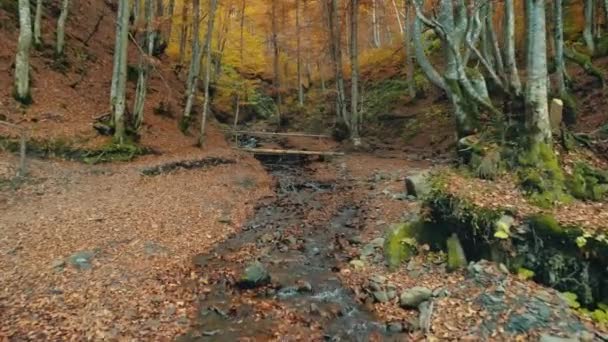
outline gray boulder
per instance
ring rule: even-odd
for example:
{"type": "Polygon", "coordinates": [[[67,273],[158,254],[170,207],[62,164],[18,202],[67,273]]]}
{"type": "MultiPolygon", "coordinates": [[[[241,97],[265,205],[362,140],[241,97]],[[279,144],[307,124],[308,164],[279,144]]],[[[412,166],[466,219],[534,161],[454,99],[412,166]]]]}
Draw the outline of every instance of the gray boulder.
{"type": "Polygon", "coordinates": [[[246,267],[242,276],[238,283],[241,288],[253,288],[265,285],[270,283],[271,277],[265,267],[258,261],[256,261],[251,263],[246,267]]]}
{"type": "Polygon", "coordinates": [[[406,192],[408,196],[412,196],[418,198],[422,197],[428,194],[431,190],[431,186],[429,182],[429,178],[430,174],[429,171],[423,171],[416,174],[410,175],[405,178],[405,184],[406,192]]]}
{"type": "Polygon", "coordinates": [[[432,295],[432,291],[425,287],[417,286],[406,290],[401,294],[400,299],[400,305],[405,308],[417,308],[423,302],[427,301],[432,295]]]}

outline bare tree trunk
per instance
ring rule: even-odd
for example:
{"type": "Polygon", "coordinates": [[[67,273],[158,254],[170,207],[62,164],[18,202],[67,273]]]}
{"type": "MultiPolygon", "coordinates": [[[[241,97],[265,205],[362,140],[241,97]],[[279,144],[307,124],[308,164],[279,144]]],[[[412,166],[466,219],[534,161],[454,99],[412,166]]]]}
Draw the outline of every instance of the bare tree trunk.
{"type": "Polygon", "coordinates": [[[530,49],[528,56],[527,66],[528,78],[526,86],[526,125],[531,138],[534,143],[543,143],[552,144],[551,130],[548,111],[547,78],[546,26],[545,13],[545,0],[527,0],[530,21],[530,25],[527,29],[530,49]]]}
{"type": "Polygon", "coordinates": [[[28,0],[18,0],[19,12],[19,21],[20,25],[18,43],[15,65],[15,99],[25,104],[31,103],[30,84],[30,79],[29,70],[30,66],[29,59],[32,40],[32,31],[30,5],[28,0]]]}
{"type": "Polygon", "coordinates": [[[337,98],[336,104],[337,108],[337,115],[347,126],[351,125],[346,106],[346,103],[342,63],[341,36],[339,18],[337,0],[329,0],[328,9],[328,14],[331,50],[334,67],[337,98]]]}
{"type": "Polygon", "coordinates": [[[205,68],[204,91],[204,100],[199,141],[200,147],[204,146],[205,138],[205,132],[206,124],[210,103],[210,94],[209,89],[210,85],[211,63],[211,46],[214,26],[215,16],[217,5],[217,0],[210,0],[208,18],[208,23],[204,47],[205,53],[205,68]]]}
{"type": "Polygon", "coordinates": [[[246,4],[246,0],[242,0],[241,8],[240,27],[240,62],[242,68],[244,65],[244,26],[245,16],[246,4]]]}
{"type": "Polygon", "coordinates": [[[202,55],[202,50],[200,46],[200,0],[193,0],[193,12],[194,12],[192,25],[193,29],[192,52],[188,77],[187,82],[186,104],[184,109],[184,113],[182,123],[182,130],[186,131],[189,125],[191,116],[191,112],[194,101],[200,71],[200,67],[202,55]]]}
{"type": "Polygon", "coordinates": [[[300,106],[304,106],[304,95],[302,83],[302,70],[301,47],[301,38],[300,15],[300,0],[296,0],[296,40],[297,66],[297,70],[298,102],[300,106]]]}
{"type": "Polygon", "coordinates": [[[373,46],[378,49],[381,45],[381,41],[379,25],[378,21],[377,8],[377,0],[372,0],[372,30],[373,46]]]}
{"type": "Polygon", "coordinates": [[[118,64],[114,66],[115,73],[113,76],[113,83],[116,87],[114,96],[112,99],[112,104],[113,122],[115,126],[114,140],[120,144],[124,143],[126,138],[125,131],[125,121],[124,117],[126,105],[126,89],[127,67],[127,52],[129,28],[129,0],[120,0],[119,4],[117,26],[116,32],[117,38],[114,52],[115,56],[114,61],[118,64]]]}
{"type": "Polygon", "coordinates": [[[274,77],[273,84],[275,93],[275,97],[276,107],[278,118],[279,124],[280,126],[281,108],[281,104],[282,100],[281,96],[280,75],[279,65],[280,53],[278,43],[278,38],[277,9],[277,0],[272,0],[272,9],[271,16],[272,26],[271,39],[273,50],[273,69],[274,77]]]}
{"type": "Polygon", "coordinates": [[[507,81],[509,85],[509,91],[514,93],[517,96],[521,95],[521,83],[518,72],[515,55],[515,16],[513,0],[505,0],[504,15],[504,26],[503,30],[504,38],[504,57],[507,81]]]}
{"type": "Polygon", "coordinates": [[[188,26],[189,26],[187,21],[188,7],[187,3],[184,1],[182,2],[181,25],[180,30],[179,53],[178,59],[180,65],[184,65],[185,61],[186,47],[187,36],[188,26]]]}
{"type": "Polygon", "coordinates": [[[593,14],[594,4],[594,0],[584,0],[584,9],[585,23],[584,27],[583,36],[586,45],[591,55],[595,54],[595,46],[593,32],[593,23],[594,19],[593,14]]]}
{"type": "Polygon", "coordinates": [[[36,47],[41,47],[42,45],[41,28],[41,22],[43,3],[42,5],[43,0],[36,0],[36,7],[34,25],[34,43],[36,47]]]}
{"type": "Polygon", "coordinates": [[[359,94],[358,93],[359,70],[358,51],[358,17],[359,11],[358,0],[351,0],[351,51],[350,55],[351,61],[351,112],[350,135],[354,145],[357,146],[361,144],[359,131],[360,121],[360,113],[358,109],[359,94]]]}
{"type": "Polygon", "coordinates": [[[415,68],[414,70],[415,58],[414,53],[412,47],[412,30],[413,30],[411,14],[412,14],[410,0],[404,0],[404,21],[403,36],[405,48],[406,58],[406,70],[407,76],[408,90],[410,98],[415,98],[416,94],[416,88],[414,82],[414,76],[415,68]]]}
{"type": "Polygon", "coordinates": [[[555,51],[555,58],[557,81],[558,90],[560,94],[565,94],[567,91],[565,81],[565,73],[566,73],[564,57],[564,50],[563,27],[563,21],[562,0],[554,0],[554,21],[555,25],[554,29],[555,51]]]}
{"type": "Polygon", "coordinates": [[[69,6],[69,0],[63,0],[62,3],[61,12],[57,24],[57,33],[56,52],[57,56],[61,56],[64,54],[65,40],[65,24],[67,19],[69,6]]]}
{"type": "Polygon", "coordinates": [[[133,112],[134,120],[134,127],[135,131],[139,131],[143,122],[144,114],[144,108],[147,91],[147,84],[150,68],[149,59],[152,58],[154,47],[154,30],[153,26],[154,16],[154,7],[151,0],[145,0],[145,11],[146,31],[143,37],[140,41],[139,71],[134,108],[133,112]]]}
{"type": "Polygon", "coordinates": [[[173,19],[175,7],[175,0],[170,0],[169,3],[167,11],[167,15],[168,19],[167,20],[169,21],[167,29],[167,41],[170,42],[172,37],[173,31],[173,19]]]}

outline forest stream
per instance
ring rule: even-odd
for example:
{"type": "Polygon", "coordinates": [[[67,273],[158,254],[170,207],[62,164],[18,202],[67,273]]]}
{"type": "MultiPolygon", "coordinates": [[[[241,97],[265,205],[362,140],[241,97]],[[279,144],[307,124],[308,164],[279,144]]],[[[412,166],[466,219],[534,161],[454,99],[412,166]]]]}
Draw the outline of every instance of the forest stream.
{"type": "Polygon", "coordinates": [[[344,243],[358,243],[349,240],[360,228],[359,218],[366,209],[359,203],[353,203],[351,197],[352,186],[344,176],[335,182],[321,182],[310,178],[310,168],[299,161],[264,157],[263,164],[276,180],[276,197],[271,201],[258,206],[253,216],[240,233],[220,244],[210,252],[195,257],[194,262],[208,277],[211,288],[200,298],[196,326],[200,327],[181,337],[180,341],[235,341],[243,338],[266,339],[276,336],[276,324],[289,318],[270,315],[255,315],[256,307],[267,301],[277,301],[311,326],[321,327],[324,339],[334,341],[366,341],[373,334],[390,338],[386,325],[375,321],[371,313],[362,305],[356,301],[352,291],[343,286],[337,276],[339,264],[347,262],[348,258],[342,251],[344,243]],[[242,270],[248,265],[256,277],[260,275],[258,283],[242,281],[246,276],[237,273],[236,278],[230,270],[242,270]],[[252,258],[246,263],[234,256],[246,249],[252,250],[252,258]],[[327,208],[338,208],[327,215],[327,208]],[[244,294],[249,300],[240,299],[244,294]]]}

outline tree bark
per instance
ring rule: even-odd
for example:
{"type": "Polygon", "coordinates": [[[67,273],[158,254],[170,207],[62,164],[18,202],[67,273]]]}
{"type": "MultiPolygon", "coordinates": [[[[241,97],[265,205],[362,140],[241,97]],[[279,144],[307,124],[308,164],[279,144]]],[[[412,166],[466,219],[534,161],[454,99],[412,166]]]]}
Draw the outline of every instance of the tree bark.
{"type": "Polygon", "coordinates": [[[548,111],[547,78],[546,26],[545,13],[545,0],[527,0],[528,6],[529,27],[527,28],[530,50],[528,54],[527,68],[528,76],[526,88],[526,126],[533,142],[551,144],[552,142],[551,129],[548,111]]]}
{"type": "Polygon", "coordinates": [[[115,50],[114,52],[115,56],[114,60],[116,64],[114,68],[115,72],[113,75],[113,84],[115,84],[115,93],[112,99],[112,105],[113,121],[115,128],[114,138],[116,142],[120,144],[124,143],[126,138],[125,127],[125,121],[124,117],[126,104],[127,54],[129,27],[129,0],[120,0],[119,4],[117,25],[116,34],[117,36],[115,50]]]}
{"type": "Polygon", "coordinates": [[[379,25],[378,21],[377,8],[377,0],[372,0],[372,30],[373,46],[378,49],[381,45],[381,41],[379,25]]]}
{"type": "Polygon", "coordinates": [[[275,93],[275,97],[276,107],[279,125],[280,125],[281,111],[281,106],[282,100],[281,96],[280,73],[279,64],[280,60],[280,52],[278,42],[278,35],[277,10],[277,0],[272,0],[271,18],[272,26],[271,38],[273,53],[273,75],[274,73],[273,85],[275,93]]]}
{"type": "Polygon", "coordinates": [[[514,0],[505,0],[504,11],[504,26],[503,30],[504,38],[504,57],[506,73],[506,77],[508,84],[509,91],[513,93],[516,96],[521,96],[521,87],[522,87],[518,72],[515,54],[515,23],[514,0]]]}
{"type": "Polygon", "coordinates": [[[189,72],[187,80],[186,99],[186,105],[185,105],[182,126],[183,131],[187,130],[190,121],[192,108],[194,101],[199,77],[201,60],[203,51],[200,46],[200,0],[193,0],[193,21],[192,25],[193,29],[192,50],[189,72]]]}
{"type": "Polygon", "coordinates": [[[593,31],[593,26],[594,18],[593,14],[594,6],[594,0],[584,0],[584,15],[585,19],[583,35],[584,40],[587,47],[591,56],[595,53],[595,45],[593,31]]]}
{"type": "Polygon", "coordinates": [[[184,65],[185,61],[186,46],[188,26],[188,5],[184,0],[182,3],[181,23],[180,30],[179,51],[178,60],[180,65],[184,65]]]}
{"type": "Polygon", "coordinates": [[[135,101],[133,113],[134,119],[134,128],[136,132],[140,130],[144,117],[144,108],[147,91],[147,84],[150,67],[149,59],[152,58],[154,50],[154,29],[153,25],[154,19],[154,7],[151,0],[145,0],[145,13],[146,31],[140,42],[139,70],[135,101]]]}
{"type": "Polygon", "coordinates": [[[404,23],[403,36],[405,48],[406,58],[406,70],[407,76],[408,90],[410,98],[415,98],[416,94],[416,90],[414,78],[415,67],[415,57],[412,46],[412,31],[413,33],[412,12],[410,2],[410,0],[404,0],[404,23]]]}
{"type": "Polygon", "coordinates": [[[30,65],[29,60],[32,41],[32,31],[30,7],[29,0],[18,0],[19,12],[19,34],[16,58],[15,63],[15,99],[23,103],[27,104],[31,102],[30,85],[30,78],[29,71],[30,65]]]}
{"type": "Polygon", "coordinates": [[[566,72],[564,58],[564,50],[563,27],[563,21],[562,0],[553,0],[554,10],[554,29],[555,51],[555,60],[557,80],[557,84],[558,90],[560,94],[565,94],[567,91],[565,81],[565,74],[566,72]]]}
{"type": "Polygon", "coordinates": [[[43,0],[36,0],[36,7],[34,25],[34,43],[36,47],[41,47],[42,45],[41,28],[41,21],[43,4],[43,0]]]}
{"type": "Polygon", "coordinates": [[[300,0],[296,0],[296,10],[295,8],[296,14],[296,37],[297,71],[297,76],[298,98],[298,102],[300,106],[304,106],[304,95],[302,83],[302,70],[301,47],[301,38],[300,15],[300,0]]]}
{"type": "Polygon", "coordinates": [[[204,47],[205,53],[205,68],[204,91],[204,100],[199,141],[200,147],[204,146],[205,138],[205,132],[206,124],[210,103],[210,94],[209,89],[210,85],[211,63],[211,45],[212,41],[215,17],[217,6],[217,0],[210,0],[208,19],[208,23],[204,47]]]}
{"type": "Polygon", "coordinates": [[[342,60],[342,55],[341,36],[337,0],[329,0],[328,9],[328,14],[331,50],[334,67],[337,98],[336,103],[336,115],[343,121],[345,125],[350,126],[350,121],[346,105],[342,60]]]}
{"type": "Polygon", "coordinates": [[[57,31],[56,52],[57,56],[61,56],[64,54],[65,42],[65,24],[67,19],[69,7],[69,0],[62,0],[62,4],[61,11],[57,24],[57,31]]]}
{"type": "Polygon", "coordinates": [[[359,9],[358,0],[351,0],[351,51],[350,55],[351,61],[351,112],[350,135],[354,145],[357,146],[361,144],[359,131],[360,125],[360,113],[358,107],[359,96],[358,91],[359,72],[358,49],[358,15],[359,9]]]}

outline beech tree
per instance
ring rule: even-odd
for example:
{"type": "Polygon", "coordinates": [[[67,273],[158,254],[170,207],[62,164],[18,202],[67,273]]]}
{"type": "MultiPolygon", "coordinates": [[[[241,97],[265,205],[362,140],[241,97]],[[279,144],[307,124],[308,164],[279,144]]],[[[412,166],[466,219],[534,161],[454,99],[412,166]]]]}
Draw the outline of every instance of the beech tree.
{"type": "Polygon", "coordinates": [[[145,33],[140,40],[139,44],[140,51],[139,62],[138,79],[136,89],[136,94],[133,112],[134,122],[134,129],[138,132],[143,122],[144,107],[147,90],[147,82],[150,70],[150,63],[149,59],[153,58],[154,44],[154,29],[153,25],[154,17],[154,7],[151,0],[144,0],[144,7],[146,27],[145,33]]]}
{"type": "Polygon", "coordinates": [[[42,45],[41,28],[41,21],[43,4],[43,0],[36,0],[36,6],[34,24],[34,43],[37,48],[41,47],[42,45]]]}
{"type": "Polygon", "coordinates": [[[200,46],[200,0],[193,0],[193,13],[192,32],[193,30],[192,39],[192,53],[186,86],[186,102],[182,122],[182,130],[186,131],[191,120],[191,113],[196,91],[200,71],[201,57],[203,52],[200,46]]]}
{"type": "Polygon", "coordinates": [[[57,24],[57,31],[56,52],[57,56],[61,56],[64,54],[65,42],[65,26],[68,14],[69,6],[69,0],[62,0],[61,11],[57,24]]]}
{"type": "Polygon", "coordinates": [[[26,104],[31,102],[30,85],[30,78],[29,71],[30,65],[29,60],[32,41],[32,31],[30,7],[29,0],[18,0],[19,18],[19,34],[16,58],[15,61],[15,88],[14,93],[16,99],[21,102],[26,104]]]}
{"type": "Polygon", "coordinates": [[[119,0],[118,5],[118,15],[116,23],[116,36],[114,54],[114,62],[111,93],[111,105],[112,121],[115,129],[114,136],[115,141],[120,144],[124,143],[126,139],[125,121],[126,97],[127,65],[127,53],[129,29],[129,15],[130,9],[128,0],[119,0]]]}
{"type": "Polygon", "coordinates": [[[200,147],[204,146],[205,138],[205,132],[206,124],[210,103],[210,94],[209,89],[210,85],[211,63],[211,47],[214,28],[214,24],[217,7],[217,0],[210,0],[209,5],[209,10],[206,35],[204,48],[205,56],[204,97],[203,109],[201,121],[201,125],[199,141],[200,147]]]}

